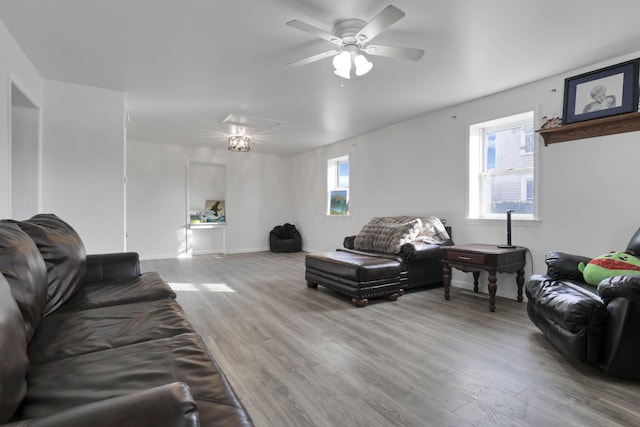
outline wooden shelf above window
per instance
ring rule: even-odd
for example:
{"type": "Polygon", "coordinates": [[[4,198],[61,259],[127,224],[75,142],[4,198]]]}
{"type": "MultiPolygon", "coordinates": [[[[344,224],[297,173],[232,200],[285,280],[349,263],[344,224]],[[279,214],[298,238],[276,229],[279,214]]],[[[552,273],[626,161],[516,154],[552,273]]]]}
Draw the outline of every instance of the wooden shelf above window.
{"type": "Polygon", "coordinates": [[[640,130],[640,112],[634,112],[625,114],[607,117],[576,123],[569,124],[554,128],[548,129],[542,129],[535,131],[541,135],[546,145],[554,143],[587,138],[629,132],[640,130]]]}

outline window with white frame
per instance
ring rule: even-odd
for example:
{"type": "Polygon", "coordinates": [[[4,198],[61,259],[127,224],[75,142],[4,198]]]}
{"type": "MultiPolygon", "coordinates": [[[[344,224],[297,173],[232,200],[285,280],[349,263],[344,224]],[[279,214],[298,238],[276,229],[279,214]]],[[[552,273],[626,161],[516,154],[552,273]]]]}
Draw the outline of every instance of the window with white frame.
{"type": "Polygon", "coordinates": [[[535,137],[533,125],[534,116],[533,111],[515,115],[472,125],[469,130],[469,172],[468,209],[470,218],[503,218],[506,210],[512,210],[514,218],[525,219],[534,219],[536,211],[535,186],[535,137]]]}
{"type": "Polygon", "coordinates": [[[350,166],[349,155],[339,157],[328,160],[327,169],[327,215],[348,215],[349,201],[349,182],[350,166]]]}

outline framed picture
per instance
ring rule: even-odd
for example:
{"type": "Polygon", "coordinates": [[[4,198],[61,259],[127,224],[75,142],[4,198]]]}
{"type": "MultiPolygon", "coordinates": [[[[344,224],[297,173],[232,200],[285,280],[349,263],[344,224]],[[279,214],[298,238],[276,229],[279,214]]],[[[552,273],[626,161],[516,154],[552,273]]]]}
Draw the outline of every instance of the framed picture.
{"type": "Polygon", "coordinates": [[[563,125],[598,118],[627,113],[638,110],[638,95],[639,59],[630,61],[565,79],[563,117],[563,125]]]}
{"type": "Polygon", "coordinates": [[[348,190],[332,190],[330,193],[330,200],[329,215],[347,215],[348,211],[348,190]]]}
{"type": "Polygon", "coordinates": [[[206,200],[205,203],[204,218],[206,219],[202,222],[213,223],[226,223],[225,204],[225,200],[206,200]]]}

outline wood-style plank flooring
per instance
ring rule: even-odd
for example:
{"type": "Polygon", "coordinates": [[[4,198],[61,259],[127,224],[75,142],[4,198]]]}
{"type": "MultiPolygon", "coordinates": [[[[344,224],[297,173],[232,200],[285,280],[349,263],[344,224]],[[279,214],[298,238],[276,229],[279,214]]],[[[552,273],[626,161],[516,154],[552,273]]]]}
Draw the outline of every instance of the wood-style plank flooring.
{"type": "Polygon", "coordinates": [[[452,287],[450,301],[444,301],[442,288],[405,294],[397,302],[372,300],[366,308],[354,308],[349,299],[324,288],[308,289],[304,277],[304,253],[288,254],[260,253],[198,256],[188,259],[142,261],[142,271],[159,271],[176,290],[181,305],[231,382],[257,427],[354,426],[483,426],[487,425],[540,426],[640,426],[640,383],[608,376],[591,367],[569,361],[548,342],[527,317],[525,304],[497,297],[496,312],[489,313],[487,297],[452,287]]]}

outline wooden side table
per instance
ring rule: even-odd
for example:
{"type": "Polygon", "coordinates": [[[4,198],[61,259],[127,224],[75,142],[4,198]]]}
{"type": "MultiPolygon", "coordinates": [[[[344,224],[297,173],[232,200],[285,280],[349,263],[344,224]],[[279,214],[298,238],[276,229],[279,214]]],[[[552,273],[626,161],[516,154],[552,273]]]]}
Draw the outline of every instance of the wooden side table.
{"type": "Polygon", "coordinates": [[[464,245],[443,246],[443,280],[445,299],[449,301],[449,291],[451,279],[451,268],[455,268],[465,272],[472,272],[474,277],[474,292],[478,292],[478,279],[481,271],[488,271],[489,310],[495,312],[495,296],[497,288],[496,272],[516,273],[517,293],[517,300],[522,303],[523,297],[522,291],[524,283],[524,267],[526,263],[525,255],[528,249],[523,247],[501,248],[495,245],[483,244],[468,244],[464,245]]]}

